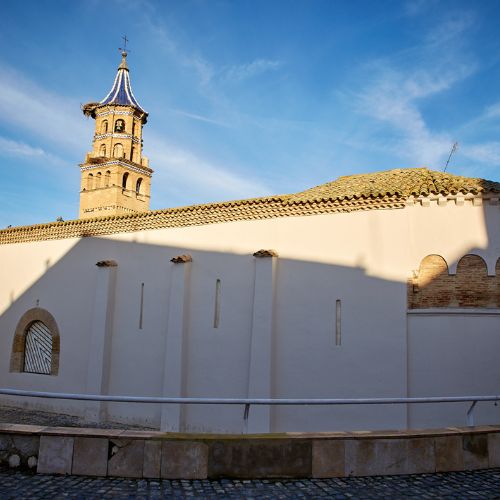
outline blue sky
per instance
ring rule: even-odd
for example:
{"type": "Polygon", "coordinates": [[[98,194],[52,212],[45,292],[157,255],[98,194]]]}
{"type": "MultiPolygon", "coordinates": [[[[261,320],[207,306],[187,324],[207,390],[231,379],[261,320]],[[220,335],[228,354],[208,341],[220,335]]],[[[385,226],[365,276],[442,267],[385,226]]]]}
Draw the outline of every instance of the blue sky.
{"type": "Polygon", "coordinates": [[[456,174],[500,180],[500,1],[464,1],[410,0],[406,1],[260,0],[191,0],[159,1],[139,0],[33,1],[1,0],[0,5],[0,157],[2,176],[0,226],[28,224],[78,217],[80,164],[90,147],[94,122],[81,114],[80,103],[102,99],[110,89],[120,60],[121,35],[127,34],[131,51],[128,60],[134,94],[151,116],[144,130],[144,149],[153,169],[152,209],[198,203],[294,192],[349,174],[397,168],[426,166],[442,170],[455,140],[460,144],[448,170],[456,174]]]}

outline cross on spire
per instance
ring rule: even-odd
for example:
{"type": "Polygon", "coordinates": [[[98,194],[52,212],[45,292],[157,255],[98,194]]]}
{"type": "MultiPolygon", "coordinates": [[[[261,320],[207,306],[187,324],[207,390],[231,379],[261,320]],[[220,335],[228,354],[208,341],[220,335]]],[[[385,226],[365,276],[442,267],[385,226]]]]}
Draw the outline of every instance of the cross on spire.
{"type": "Polygon", "coordinates": [[[127,52],[127,44],[129,41],[129,40],[126,35],[125,35],[121,37],[124,41],[123,48],[120,47],[119,50],[126,54],[131,51],[129,49],[127,52]]]}

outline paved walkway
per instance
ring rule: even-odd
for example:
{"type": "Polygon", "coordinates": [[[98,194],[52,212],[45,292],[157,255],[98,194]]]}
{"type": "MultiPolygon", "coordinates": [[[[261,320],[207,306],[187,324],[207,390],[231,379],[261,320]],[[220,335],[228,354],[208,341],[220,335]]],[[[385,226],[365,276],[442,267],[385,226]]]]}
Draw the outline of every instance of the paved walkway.
{"type": "Polygon", "coordinates": [[[21,408],[17,408],[0,404],[0,422],[33,425],[73,427],[103,428],[106,429],[126,429],[153,430],[153,428],[143,426],[110,422],[94,423],[75,416],[58,413],[54,413],[37,410],[33,410],[21,408]]]}
{"type": "Polygon", "coordinates": [[[241,499],[289,498],[376,499],[426,499],[430,498],[451,499],[491,499],[500,498],[500,469],[457,473],[319,480],[234,480],[204,481],[133,480],[114,478],[90,478],[86,477],[37,475],[27,472],[14,471],[6,468],[0,468],[0,496],[1,500],[12,499],[52,499],[141,499],[184,498],[213,499],[218,498],[241,499]]]}

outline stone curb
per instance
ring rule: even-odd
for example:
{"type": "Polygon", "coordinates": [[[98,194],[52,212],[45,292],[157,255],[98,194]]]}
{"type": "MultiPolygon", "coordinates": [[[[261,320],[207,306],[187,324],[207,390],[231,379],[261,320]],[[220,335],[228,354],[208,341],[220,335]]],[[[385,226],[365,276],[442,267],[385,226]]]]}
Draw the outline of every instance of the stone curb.
{"type": "Polygon", "coordinates": [[[179,434],[154,431],[143,431],[34,426],[13,424],[0,424],[0,464],[7,463],[12,455],[18,455],[22,466],[37,464],[37,473],[82,475],[98,477],[161,478],[168,479],[265,478],[321,478],[359,476],[408,474],[472,470],[500,467],[500,426],[456,427],[425,430],[316,433],[294,433],[251,435],[179,434]]]}

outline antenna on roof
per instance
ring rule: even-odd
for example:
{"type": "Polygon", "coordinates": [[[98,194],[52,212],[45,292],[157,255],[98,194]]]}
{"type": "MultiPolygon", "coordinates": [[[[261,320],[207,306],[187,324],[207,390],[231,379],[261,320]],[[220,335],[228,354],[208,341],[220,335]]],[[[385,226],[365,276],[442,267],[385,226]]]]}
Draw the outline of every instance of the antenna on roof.
{"type": "Polygon", "coordinates": [[[123,49],[121,46],[118,50],[119,50],[123,53],[127,54],[128,53],[132,51],[128,50],[127,49],[127,44],[129,41],[129,39],[125,35],[121,37],[124,41],[123,45],[123,49]]]}
{"type": "Polygon", "coordinates": [[[458,147],[458,142],[455,142],[453,145],[449,155],[448,159],[444,168],[443,172],[446,172],[447,169],[451,159],[452,155],[457,151],[458,147]]]}

